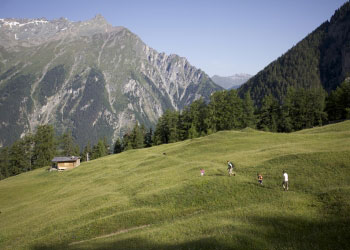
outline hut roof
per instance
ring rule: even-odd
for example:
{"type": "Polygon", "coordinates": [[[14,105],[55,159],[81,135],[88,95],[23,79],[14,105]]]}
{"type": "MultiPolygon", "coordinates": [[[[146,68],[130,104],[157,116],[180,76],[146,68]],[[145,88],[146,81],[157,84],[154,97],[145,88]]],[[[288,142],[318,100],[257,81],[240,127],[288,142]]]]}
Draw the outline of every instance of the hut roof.
{"type": "Polygon", "coordinates": [[[67,156],[65,157],[54,157],[54,159],[52,159],[52,162],[74,162],[78,160],[79,158],[80,160],[80,157],[74,156],[67,156]]]}

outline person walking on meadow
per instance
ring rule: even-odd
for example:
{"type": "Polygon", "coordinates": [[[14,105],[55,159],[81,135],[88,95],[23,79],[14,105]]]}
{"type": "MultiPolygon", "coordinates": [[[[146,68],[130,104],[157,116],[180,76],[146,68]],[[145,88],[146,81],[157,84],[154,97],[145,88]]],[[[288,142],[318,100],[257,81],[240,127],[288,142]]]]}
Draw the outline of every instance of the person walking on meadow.
{"type": "Polygon", "coordinates": [[[232,162],[228,161],[227,162],[228,168],[228,172],[229,176],[233,176],[231,175],[235,176],[235,173],[233,172],[234,168],[234,166],[232,162]]]}
{"type": "Polygon", "coordinates": [[[202,168],[200,171],[200,175],[203,176],[204,176],[205,172],[206,171],[202,168]]]}
{"type": "Polygon", "coordinates": [[[288,175],[284,169],[283,171],[283,181],[282,185],[284,189],[284,191],[288,191],[289,188],[288,183],[288,175]]]}
{"type": "Polygon", "coordinates": [[[258,182],[261,186],[263,183],[263,176],[262,175],[258,173],[258,182]]]}

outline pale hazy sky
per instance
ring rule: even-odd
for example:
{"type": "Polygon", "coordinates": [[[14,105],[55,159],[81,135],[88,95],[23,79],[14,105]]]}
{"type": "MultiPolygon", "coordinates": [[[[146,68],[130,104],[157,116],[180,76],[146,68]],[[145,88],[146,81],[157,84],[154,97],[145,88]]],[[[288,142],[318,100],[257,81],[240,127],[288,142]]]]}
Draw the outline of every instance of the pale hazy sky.
{"type": "Polygon", "coordinates": [[[226,76],[238,73],[244,73],[255,74],[284,53],[334,14],[335,10],[342,6],[347,0],[210,0],[114,0],[55,0],[0,0],[0,18],[39,18],[44,17],[50,20],[65,17],[72,21],[84,21],[92,18],[97,14],[101,14],[114,26],[124,26],[139,36],[146,44],[160,52],[176,54],[187,58],[191,64],[203,70],[210,76],[215,74],[226,76]]]}

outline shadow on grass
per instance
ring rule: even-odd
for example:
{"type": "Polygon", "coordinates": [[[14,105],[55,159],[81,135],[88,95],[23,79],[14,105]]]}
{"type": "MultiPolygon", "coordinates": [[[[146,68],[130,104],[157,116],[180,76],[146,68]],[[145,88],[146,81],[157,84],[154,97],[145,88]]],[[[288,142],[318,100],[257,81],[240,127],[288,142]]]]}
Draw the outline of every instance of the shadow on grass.
{"type": "MultiPolygon", "coordinates": [[[[111,243],[105,243],[97,244],[96,242],[92,248],[88,247],[90,249],[109,250],[113,249],[114,250],[156,250],[160,249],[163,250],[200,249],[206,250],[225,249],[235,249],[224,245],[220,243],[214,238],[207,238],[195,241],[188,242],[180,244],[169,245],[163,244],[159,244],[145,240],[137,238],[130,238],[132,239],[121,240],[117,240],[111,243]]],[[[87,247],[83,246],[75,246],[60,245],[56,246],[35,246],[32,250],[56,250],[65,249],[80,250],[87,249],[87,247]]]]}
{"type": "Polygon", "coordinates": [[[213,174],[207,174],[207,176],[228,176],[228,174],[226,173],[217,173],[213,174]]]}
{"type": "Polygon", "coordinates": [[[120,240],[116,237],[113,242],[100,242],[96,241],[86,242],[80,245],[37,245],[30,248],[33,250],[49,250],[70,249],[74,250],[93,249],[101,249],[130,250],[142,249],[149,250],[153,249],[174,250],[187,250],[191,249],[200,250],[225,250],[253,249],[260,250],[278,250],[283,249],[287,250],[302,249],[308,250],[313,249],[326,250],[330,249],[335,250],[349,249],[350,229],[350,217],[346,214],[344,217],[328,218],[321,221],[314,221],[307,219],[284,217],[252,217],[248,218],[248,227],[243,228],[219,226],[213,226],[205,235],[221,235],[217,232],[227,232],[227,236],[213,237],[208,237],[197,240],[175,244],[163,244],[138,238],[132,238],[120,240]]]}
{"type": "MultiPolygon", "coordinates": [[[[258,183],[257,181],[255,182],[256,181],[252,181],[250,182],[243,182],[247,185],[252,186],[259,188],[270,189],[275,189],[275,187],[270,185],[270,184],[267,183],[266,185],[266,182],[263,184],[258,183]]],[[[281,184],[281,186],[281,192],[283,189],[281,184]]]]}

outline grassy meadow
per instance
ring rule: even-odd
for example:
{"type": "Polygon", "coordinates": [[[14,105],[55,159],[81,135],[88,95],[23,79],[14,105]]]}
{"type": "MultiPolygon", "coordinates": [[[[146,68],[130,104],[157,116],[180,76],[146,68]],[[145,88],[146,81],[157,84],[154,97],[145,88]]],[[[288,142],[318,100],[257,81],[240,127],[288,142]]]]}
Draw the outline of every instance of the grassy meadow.
{"type": "Polygon", "coordinates": [[[49,172],[46,167],[0,181],[0,249],[149,249],[267,249],[272,250],[307,249],[349,249],[350,229],[350,121],[287,134],[262,132],[247,128],[240,131],[223,131],[201,138],[144,149],[127,151],[117,155],[112,155],[81,164],[78,168],[64,172],[49,172]],[[286,192],[282,189],[282,170],[286,170],[289,175],[290,190],[286,192]],[[236,166],[236,176],[228,177],[226,160],[231,160],[236,166]],[[258,171],[264,178],[263,186],[258,185],[257,178],[258,171]],[[205,168],[205,177],[200,177],[200,168],[205,168]]]}

